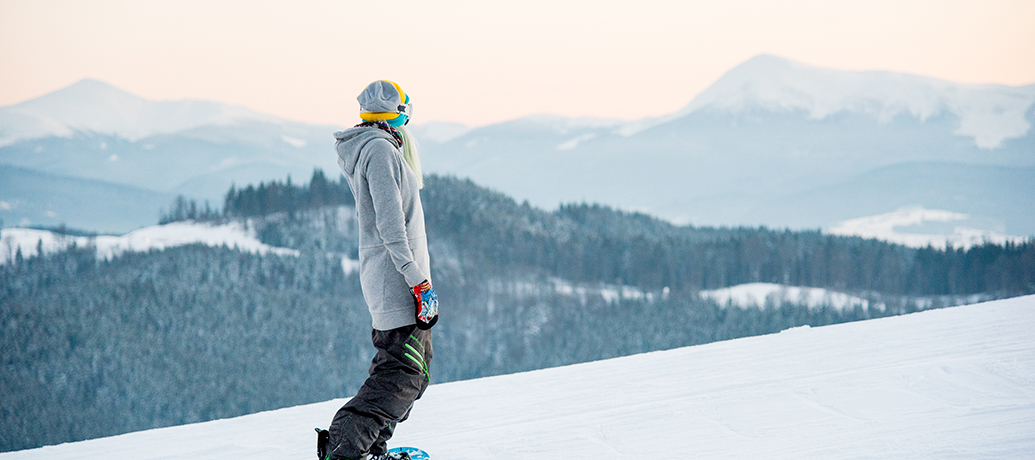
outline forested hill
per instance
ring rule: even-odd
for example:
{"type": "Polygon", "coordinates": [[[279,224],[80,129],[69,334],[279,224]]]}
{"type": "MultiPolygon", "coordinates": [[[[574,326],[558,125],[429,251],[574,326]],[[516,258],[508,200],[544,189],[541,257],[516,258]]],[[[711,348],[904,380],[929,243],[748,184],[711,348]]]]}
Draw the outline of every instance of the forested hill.
{"type": "MultiPolygon", "coordinates": [[[[572,282],[630,285],[645,290],[668,289],[689,292],[754,282],[765,282],[887,295],[917,296],[995,293],[1001,296],[1030,293],[1035,287],[1035,240],[1021,245],[986,244],[968,249],[915,249],[876,240],[828,235],[815,231],[772,230],[764,228],[725,228],[678,226],[645,214],[624,212],[596,204],[568,204],[550,213],[464,180],[433,175],[428,177],[422,196],[431,243],[447,242],[460,253],[446,251],[440,256],[463,257],[462,267],[495,276],[551,275],[572,282]]],[[[228,191],[222,216],[238,219],[280,213],[292,216],[301,210],[354,203],[345,180],[328,181],[321,171],[315,171],[309,184],[294,187],[290,181],[266,183],[228,191]]],[[[263,242],[272,245],[285,245],[270,228],[263,242]]],[[[180,220],[193,216],[190,212],[172,212],[164,221],[180,220]]],[[[191,209],[183,203],[173,209],[191,209]]]]}
{"type": "Polygon", "coordinates": [[[422,194],[430,233],[437,238],[453,240],[468,259],[464,265],[524,274],[531,270],[577,282],[599,282],[631,285],[650,290],[669,288],[683,293],[753,282],[767,282],[889,295],[951,295],[994,292],[1003,295],[1018,295],[1035,291],[1035,241],[1020,245],[984,245],[965,250],[912,249],[875,240],[825,235],[817,231],[804,232],[778,231],[761,228],[717,228],[677,226],[643,214],[623,212],[599,205],[577,204],[562,206],[555,212],[545,212],[459,179],[431,176],[422,194]]]}
{"type": "MultiPolygon", "coordinates": [[[[299,255],[253,254],[226,247],[188,246],[98,260],[90,247],[75,247],[61,253],[24,259],[0,266],[0,347],[5,367],[0,376],[0,450],[11,450],[242,414],[352,395],[365,377],[371,354],[368,316],[351,262],[356,258],[356,223],[348,185],[316,173],[307,185],[277,182],[230,189],[221,210],[178,199],[163,220],[243,220],[266,244],[297,249],[299,255]]],[[[917,298],[981,293],[990,298],[1035,293],[1035,243],[956,250],[913,249],[862,239],[754,228],[719,229],[676,226],[648,216],[581,203],[546,212],[456,178],[429,176],[422,194],[429,236],[433,276],[441,300],[442,319],[436,329],[432,381],[439,382],[500,374],[779,331],[804,324],[820,325],[907,312],[918,307],[917,298]],[[762,281],[847,291],[872,300],[874,308],[805,307],[790,302],[759,309],[732,308],[698,297],[698,290],[762,281]]]]}

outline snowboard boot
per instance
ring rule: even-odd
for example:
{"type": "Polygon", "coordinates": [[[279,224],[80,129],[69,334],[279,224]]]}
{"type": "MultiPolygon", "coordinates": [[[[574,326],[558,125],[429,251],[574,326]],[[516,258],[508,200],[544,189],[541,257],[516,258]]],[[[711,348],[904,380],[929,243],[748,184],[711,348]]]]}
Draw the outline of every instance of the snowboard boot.
{"type": "Polygon", "coordinates": [[[319,428],[315,428],[318,435],[317,444],[317,448],[318,460],[329,460],[329,453],[328,449],[329,437],[329,432],[319,428]]]}
{"type": "MultiPolygon", "coordinates": [[[[330,460],[330,453],[328,448],[329,438],[329,432],[319,428],[315,428],[318,435],[317,444],[317,448],[318,460],[330,460]]],[[[404,452],[386,452],[376,455],[366,455],[362,458],[356,460],[412,460],[408,453],[404,452]]]]}

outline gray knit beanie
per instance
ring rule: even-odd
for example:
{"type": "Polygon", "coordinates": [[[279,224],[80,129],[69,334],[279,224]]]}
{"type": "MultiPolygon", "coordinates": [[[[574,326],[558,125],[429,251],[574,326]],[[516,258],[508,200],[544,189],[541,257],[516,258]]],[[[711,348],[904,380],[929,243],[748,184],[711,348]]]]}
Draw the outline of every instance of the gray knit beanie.
{"type": "Polygon", "coordinates": [[[378,80],[369,84],[360,94],[357,98],[360,105],[360,113],[406,113],[408,97],[396,83],[385,80],[378,80]]]}

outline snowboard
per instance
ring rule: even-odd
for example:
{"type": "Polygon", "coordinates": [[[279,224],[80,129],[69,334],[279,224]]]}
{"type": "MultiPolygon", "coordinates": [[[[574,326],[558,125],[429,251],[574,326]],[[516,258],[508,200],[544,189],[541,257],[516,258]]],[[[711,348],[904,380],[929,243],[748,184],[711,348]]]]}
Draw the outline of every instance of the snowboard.
{"type": "Polygon", "coordinates": [[[420,449],[412,447],[397,447],[389,449],[389,453],[398,452],[404,452],[408,454],[412,460],[430,460],[431,457],[424,451],[420,449]]]}

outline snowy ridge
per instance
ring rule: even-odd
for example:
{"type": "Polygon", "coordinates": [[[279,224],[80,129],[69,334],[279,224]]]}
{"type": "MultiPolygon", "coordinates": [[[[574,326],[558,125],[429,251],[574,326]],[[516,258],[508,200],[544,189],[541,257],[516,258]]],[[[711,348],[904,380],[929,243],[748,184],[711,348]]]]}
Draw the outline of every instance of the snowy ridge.
{"type": "Polygon", "coordinates": [[[619,133],[629,135],[704,110],[739,113],[753,108],[779,112],[804,111],[810,119],[820,120],[841,112],[860,113],[873,117],[881,123],[887,123],[899,115],[915,117],[922,121],[945,112],[958,116],[960,124],[955,134],[974,138],[978,147],[988,149],[999,147],[1004,139],[1023,137],[1032,128],[1025,115],[1035,103],[1035,86],[1013,87],[1001,85],[971,85],[906,74],[876,71],[858,72],[816,68],[771,55],[759,55],[731,70],[699,95],[685,108],[674,114],[656,119],[638,121],[621,128],[619,133]]]}
{"type": "Polygon", "coordinates": [[[931,246],[941,249],[949,247],[967,249],[976,245],[991,243],[1002,245],[1008,243],[1021,244],[1028,240],[1028,237],[1012,236],[987,230],[975,229],[960,225],[954,227],[952,234],[931,234],[900,231],[904,228],[920,226],[928,222],[954,222],[967,220],[969,216],[965,214],[939,210],[930,210],[919,207],[907,207],[888,213],[843,221],[824,231],[830,235],[853,236],[880,240],[916,248],[931,246]]]}
{"type": "Polygon", "coordinates": [[[597,133],[585,133],[587,134],[582,134],[560,144],[555,147],[556,150],[561,151],[573,150],[577,148],[580,143],[591,140],[597,136],[597,133]]]}
{"type": "MultiPolygon", "coordinates": [[[[554,293],[566,296],[578,298],[582,304],[586,304],[589,297],[601,297],[605,302],[613,303],[623,300],[631,300],[652,302],[659,298],[664,300],[668,298],[670,291],[668,286],[657,292],[647,292],[634,286],[601,283],[581,284],[572,282],[561,278],[551,277],[548,281],[554,293]]],[[[492,286],[498,292],[505,292],[512,295],[537,297],[543,294],[541,284],[529,282],[507,282],[492,286]]]]}
{"type": "MultiPolygon", "coordinates": [[[[433,385],[416,405],[409,420],[399,426],[390,446],[411,445],[423,448],[437,459],[461,460],[561,458],[597,459],[688,458],[846,459],[851,458],[1028,458],[1035,448],[1035,341],[1029,332],[1035,328],[1035,295],[1006,300],[817,328],[794,328],[781,333],[518,374],[433,385]]],[[[311,458],[314,447],[313,427],[326,426],[342,399],[216,421],[133,433],[113,437],[1,454],[0,459],[75,458],[84,460],[189,458],[198,459],[252,458],[270,460],[311,458]]],[[[438,354],[435,359],[462,359],[438,354]]]]}
{"type": "MultiPolygon", "coordinates": [[[[749,283],[720,289],[700,291],[699,295],[704,298],[710,299],[721,305],[728,305],[744,308],[754,307],[763,308],[768,305],[779,306],[783,303],[787,303],[806,306],[811,309],[818,309],[826,306],[839,310],[852,309],[857,306],[865,310],[871,307],[869,300],[847,294],[820,288],[789,286],[771,283],[749,283]]],[[[876,303],[873,307],[880,310],[884,310],[884,305],[876,303]]]]}
{"type": "Polygon", "coordinates": [[[47,95],[11,106],[0,108],[0,146],[8,145],[20,140],[51,136],[68,137],[79,131],[114,135],[134,141],[158,133],[172,133],[206,125],[228,125],[247,120],[281,123],[283,120],[242,107],[207,101],[152,101],[141,98],[99,81],[87,79],[47,95]]]}
{"type": "Polygon", "coordinates": [[[526,297],[538,297],[544,295],[544,289],[550,290],[554,293],[579,299],[582,304],[586,304],[590,297],[599,297],[609,304],[625,300],[653,302],[658,299],[666,300],[670,294],[670,289],[666,287],[656,292],[645,291],[635,286],[600,283],[575,283],[561,278],[551,277],[546,285],[533,282],[510,281],[506,282],[496,281],[491,284],[491,289],[498,293],[506,293],[513,296],[526,297]]]}
{"type": "Polygon", "coordinates": [[[551,278],[550,280],[555,292],[567,296],[578,297],[584,305],[587,301],[587,296],[600,296],[605,302],[612,303],[622,300],[632,300],[653,302],[657,296],[666,300],[670,291],[666,286],[658,295],[653,292],[646,292],[634,286],[605,284],[601,283],[590,286],[574,284],[568,281],[557,278],[551,278]]]}
{"type": "Polygon", "coordinates": [[[67,236],[44,230],[17,228],[4,228],[0,234],[0,264],[6,264],[13,260],[19,250],[25,258],[37,256],[37,247],[41,245],[44,253],[48,254],[61,251],[73,245],[80,247],[95,246],[98,259],[108,259],[126,252],[142,252],[198,243],[210,246],[222,246],[235,247],[243,251],[264,254],[270,252],[281,255],[298,255],[298,251],[291,249],[274,247],[261,243],[253,233],[245,229],[244,223],[232,222],[220,225],[213,225],[206,223],[187,221],[142,228],[120,236],[103,235],[95,236],[67,236]]]}
{"type": "MultiPolygon", "coordinates": [[[[783,304],[804,306],[810,309],[816,309],[828,307],[840,311],[849,310],[859,307],[865,311],[871,308],[882,311],[887,307],[883,302],[873,301],[850,294],[822,288],[791,286],[773,283],[747,283],[724,288],[700,291],[699,296],[713,301],[720,305],[741,308],[765,308],[769,306],[779,307],[783,304]]],[[[967,305],[994,299],[993,295],[986,293],[979,294],[926,296],[902,298],[921,310],[947,306],[967,305]]]]}

